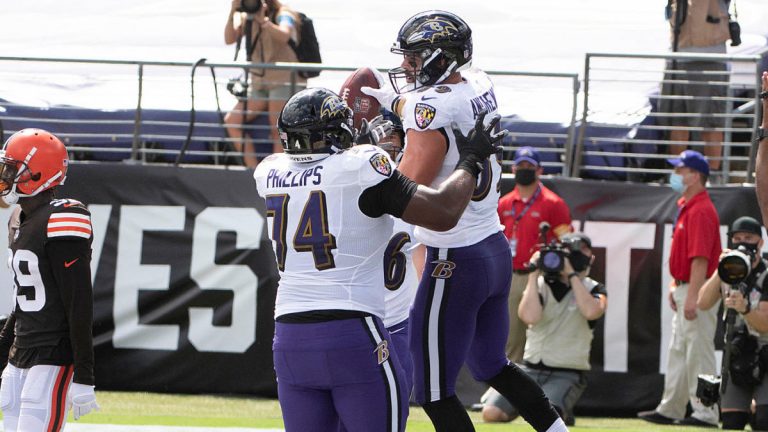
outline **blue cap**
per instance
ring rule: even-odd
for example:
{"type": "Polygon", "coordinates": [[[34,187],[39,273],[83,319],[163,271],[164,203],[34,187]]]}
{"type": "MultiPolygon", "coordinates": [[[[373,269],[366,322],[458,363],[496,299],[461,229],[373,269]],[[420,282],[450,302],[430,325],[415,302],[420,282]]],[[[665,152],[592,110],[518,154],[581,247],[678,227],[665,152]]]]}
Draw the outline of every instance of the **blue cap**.
{"type": "Polygon", "coordinates": [[[681,152],[678,158],[667,159],[667,161],[675,167],[687,167],[700,172],[708,176],[709,174],[709,164],[705,156],[698,152],[693,150],[686,150],[681,152]]]}
{"type": "Polygon", "coordinates": [[[518,164],[524,161],[526,161],[538,167],[540,166],[540,158],[538,152],[533,148],[529,146],[524,146],[516,150],[514,157],[514,164],[518,164]]]}

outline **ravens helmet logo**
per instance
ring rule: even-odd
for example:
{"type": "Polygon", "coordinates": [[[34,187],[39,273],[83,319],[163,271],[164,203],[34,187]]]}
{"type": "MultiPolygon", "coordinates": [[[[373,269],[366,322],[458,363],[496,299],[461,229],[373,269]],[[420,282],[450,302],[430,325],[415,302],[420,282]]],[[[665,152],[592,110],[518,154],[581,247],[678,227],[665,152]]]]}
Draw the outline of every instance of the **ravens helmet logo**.
{"type": "Polygon", "coordinates": [[[339,97],[335,95],[329,95],[322,102],[321,106],[320,119],[325,120],[331,119],[343,114],[347,108],[346,103],[339,97]]]}
{"type": "Polygon", "coordinates": [[[419,29],[410,36],[407,41],[408,44],[413,44],[424,41],[431,43],[442,38],[446,38],[459,33],[458,27],[453,23],[447,19],[442,17],[435,17],[424,22],[419,29]]]}

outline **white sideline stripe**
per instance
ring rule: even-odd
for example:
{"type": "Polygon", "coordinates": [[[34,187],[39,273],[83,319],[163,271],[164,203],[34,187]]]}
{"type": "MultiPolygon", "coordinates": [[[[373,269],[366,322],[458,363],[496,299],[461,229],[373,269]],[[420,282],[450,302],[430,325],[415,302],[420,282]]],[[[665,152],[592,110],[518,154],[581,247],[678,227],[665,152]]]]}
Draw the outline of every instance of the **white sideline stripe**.
{"type": "MultiPolygon", "coordinates": [[[[98,424],[82,424],[67,422],[63,432],[285,432],[285,429],[267,429],[245,428],[234,428],[224,427],[220,428],[210,427],[196,427],[156,426],[120,425],[98,424]]],[[[0,430],[4,432],[4,428],[0,424],[0,430]]]]}

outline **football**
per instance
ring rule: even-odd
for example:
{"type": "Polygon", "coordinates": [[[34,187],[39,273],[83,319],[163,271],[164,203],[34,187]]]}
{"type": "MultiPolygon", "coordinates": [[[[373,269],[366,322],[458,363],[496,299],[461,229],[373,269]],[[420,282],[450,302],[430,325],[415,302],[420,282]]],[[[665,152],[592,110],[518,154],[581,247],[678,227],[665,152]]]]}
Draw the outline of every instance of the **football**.
{"type": "Polygon", "coordinates": [[[362,93],[360,89],[365,86],[376,88],[380,88],[374,72],[370,68],[364,67],[358,69],[348,77],[343,84],[339,93],[340,96],[352,110],[354,114],[353,122],[356,129],[360,129],[361,123],[363,118],[370,120],[379,115],[380,105],[376,98],[362,93]]]}

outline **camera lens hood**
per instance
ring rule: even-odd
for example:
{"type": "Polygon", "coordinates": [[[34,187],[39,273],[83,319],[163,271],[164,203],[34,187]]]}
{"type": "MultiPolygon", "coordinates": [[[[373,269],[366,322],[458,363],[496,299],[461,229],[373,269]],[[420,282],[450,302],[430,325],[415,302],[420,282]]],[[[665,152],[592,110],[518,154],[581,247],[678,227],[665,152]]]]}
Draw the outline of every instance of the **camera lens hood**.
{"type": "Polygon", "coordinates": [[[733,285],[741,282],[745,280],[749,274],[751,269],[751,257],[742,251],[736,250],[731,250],[719,262],[717,271],[720,278],[725,283],[733,285]]]}

